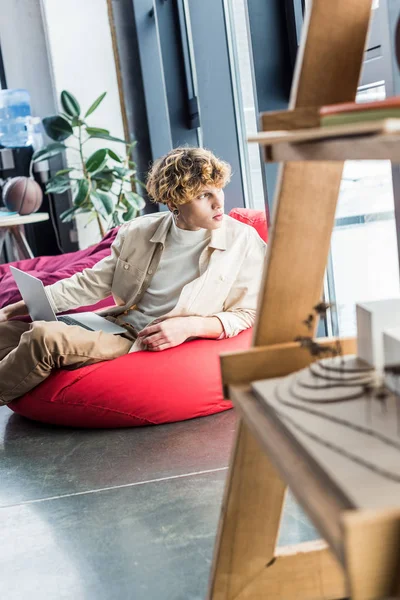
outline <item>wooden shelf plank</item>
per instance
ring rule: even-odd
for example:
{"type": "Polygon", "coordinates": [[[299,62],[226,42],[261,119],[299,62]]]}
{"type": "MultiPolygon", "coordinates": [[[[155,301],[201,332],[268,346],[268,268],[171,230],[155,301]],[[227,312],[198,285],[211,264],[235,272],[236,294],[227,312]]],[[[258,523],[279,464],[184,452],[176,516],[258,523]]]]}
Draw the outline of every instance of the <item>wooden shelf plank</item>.
{"type": "Polygon", "coordinates": [[[236,600],[286,600],[291,597],[300,600],[308,600],[318,598],[322,600],[331,600],[337,598],[349,598],[349,592],[348,585],[342,568],[335,558],[323,542],[313,542],[286,549],[277,549],[276,560],[271,564],[266,566],[243,590],[238,596],[236,600]]]}
{"type": "Polygon", "coordinates": [[[381,121],[326,127],[311,128],[294,131],[283,131],[261,132],[248,138],[248,142],[255,142],[266,147],[266,161],[271,162],[296,161],[333,161],[356,160],[390,160],[394,162],[400,162],[400,119],[387,119],[381,121]]]}
{"type": "MultiPolygon", "coordinates": [[[[225,396],[228,399],[229,385],[245,385],[257,380],[273,377],[280,377],[286,375],[309,365],[312,359],[308,351],[300,347],[299,343],[295,342],[284,344],[254,347],[248,350],[222,354],[220,357],[222,378],[225,396]]],[[[357,350],[357,342],[355,338],[340,338],[343,355],[356,354],[357,350]]],[[[336,338],[319,338],[318,342],[323,346],[332,346],[336,338]]]]}

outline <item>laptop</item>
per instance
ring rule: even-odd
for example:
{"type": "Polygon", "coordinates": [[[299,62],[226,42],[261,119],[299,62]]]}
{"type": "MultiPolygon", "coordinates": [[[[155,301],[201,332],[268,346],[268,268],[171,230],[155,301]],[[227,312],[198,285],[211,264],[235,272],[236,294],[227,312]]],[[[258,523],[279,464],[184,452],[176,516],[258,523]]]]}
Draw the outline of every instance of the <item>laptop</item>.
{"type": "Polygon", "coordinates": [[[104,331],[105,333],[116,334],[126,333],[125,329],[107,320],[94,312],[85,312],[69,315],[57,316],[53,310],[41,280],[10,265],[11,272],[15,280],[22,297],[28,309],[32,321],[58,321],[66,323],[68,325],[77,325],[91,331],[104,331]]]}

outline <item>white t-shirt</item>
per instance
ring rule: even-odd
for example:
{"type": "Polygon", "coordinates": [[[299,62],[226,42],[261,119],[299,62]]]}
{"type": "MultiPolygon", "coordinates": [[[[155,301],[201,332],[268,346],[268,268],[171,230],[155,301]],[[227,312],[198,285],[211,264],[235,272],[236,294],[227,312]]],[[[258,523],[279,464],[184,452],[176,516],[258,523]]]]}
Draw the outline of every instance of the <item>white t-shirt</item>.
{"type": "Polygon", "coordinates": [[[211,232],[205,229],[194,231],[183,230],[177,227],[173,219],[172,224],[166,238],[164,250],[161,256],[161,260],[149,286],[138,304],[136,310],[130,311],[124,320],[131,323],[138,332],[145,327],[149,322],[170,312],[176,305],[184,286],[199,277],[199,260],[202,252],[210,242],[211,232]]]}

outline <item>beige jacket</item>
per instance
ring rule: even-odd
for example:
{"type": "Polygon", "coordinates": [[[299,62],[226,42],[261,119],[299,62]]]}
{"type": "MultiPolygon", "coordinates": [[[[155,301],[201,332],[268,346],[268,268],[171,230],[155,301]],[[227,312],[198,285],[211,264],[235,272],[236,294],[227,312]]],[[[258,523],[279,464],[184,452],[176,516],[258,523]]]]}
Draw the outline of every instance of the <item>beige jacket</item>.
{"type": "MultiPolygon", "coordinates": [[[[258,294],[262,277],[266,246],[254,228],[225,215],[221,227],[212,231],[209,245],[201,254],[199,264],[200,276],[183,288],[177,304],[167,316],[217,316],[222,323],[226,337],[232,337],[254,324],[258,294]]],[[[117,306],[100,311],[101,315],[119,317],[122,321],[124,315],[133,310],[146,290],[159,263],[167,234],[173,218],[170,212],[161,212],[137,218],[122,226],[111,248],[111,254],[92,267],[45,288],[55,312],[63,312],[80,306],[91,305],[108,296],[113,296],[117,306]]],[[[133,351],[142,349],[139,340],[131,347],[133,351]]]]}

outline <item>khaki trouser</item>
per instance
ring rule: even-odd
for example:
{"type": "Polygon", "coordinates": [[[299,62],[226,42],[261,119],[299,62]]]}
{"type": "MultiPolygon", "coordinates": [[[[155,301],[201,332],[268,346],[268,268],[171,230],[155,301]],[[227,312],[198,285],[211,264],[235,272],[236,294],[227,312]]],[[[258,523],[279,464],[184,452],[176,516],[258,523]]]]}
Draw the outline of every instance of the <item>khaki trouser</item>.
{"type": "Polygon", "coordinates": [[[21,396],[36,386],[49,376],[54,368],[74,368],[116,358],[128,353],[135,338],[133,334],[128,329],[126,334],[118,335],[109,334],[99,331],[89,331],[78,326],[70,326],[60,322],[50,322],[38,321],[31,324],[19,321],[11,321],[4,323],[0,323],[0,406],[9,402],[21,396]]]}

